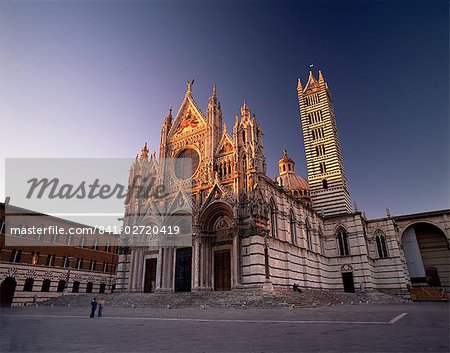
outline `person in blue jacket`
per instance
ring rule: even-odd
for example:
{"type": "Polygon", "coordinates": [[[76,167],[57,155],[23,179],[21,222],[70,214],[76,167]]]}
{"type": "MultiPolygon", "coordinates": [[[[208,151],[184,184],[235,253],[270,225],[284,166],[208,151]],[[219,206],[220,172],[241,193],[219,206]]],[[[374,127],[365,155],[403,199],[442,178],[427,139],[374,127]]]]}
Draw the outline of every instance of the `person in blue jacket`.
{"type": "Polygon", "coordinates": [[[97,303],[96,298],[93,298],[91,302],[91,309],[90,318],[94,318],[95,316],[95,312],[97,307],[97,303]]]}

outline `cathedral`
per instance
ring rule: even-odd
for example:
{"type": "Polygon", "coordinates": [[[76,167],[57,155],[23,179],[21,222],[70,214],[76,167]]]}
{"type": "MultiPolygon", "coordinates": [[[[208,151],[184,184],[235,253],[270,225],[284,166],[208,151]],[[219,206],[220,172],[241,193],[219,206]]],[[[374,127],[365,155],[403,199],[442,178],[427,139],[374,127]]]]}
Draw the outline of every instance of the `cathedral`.
{"type": "Polygon", "coordinates": [[[300,287],[353,292],[360,290],[378,290],[408,297],[411,287],[422,286],[449,288],[449,242],[450,234],[449,209],[394,217],[387,208],[386,218],[370,220],[351,203],[330,89],[320,70],[317,77],[311,72],[304,84],[298,79],[297,92],[308,174],[307,179],[296,173],[295,164],[286,150],[280,151],[279,174],[275,179],[268,176],[263,143],[263,128],[244,100],[231,130],[223,123],[221,106],[214,86],[204,114],[192,96],[192,82],[188,81],[185,96],[175,116],[170,109],[162,124],[159,155],[150,154],[146,144],[131,166],[130,183],[138,176],[144,176],[154,169],[170,186],[186,184],[190,193],[169,192],[164,200],[128,198],[125,205],[124,226],[161,224],[163,218],[172,216],[155,210],[172,210],[174,204],[188,204],[190,225],[183,230],[191,237],[183,245],[157,244],[122,244],[116,279],[116,290],[130,292],[220,291],[242,288],[269,290],[276,288],[291,288],[295,284],[300,287]],[[189,159],[192,163],[190,173],[182,172],[164,161],[171,159],[189,159]]]}

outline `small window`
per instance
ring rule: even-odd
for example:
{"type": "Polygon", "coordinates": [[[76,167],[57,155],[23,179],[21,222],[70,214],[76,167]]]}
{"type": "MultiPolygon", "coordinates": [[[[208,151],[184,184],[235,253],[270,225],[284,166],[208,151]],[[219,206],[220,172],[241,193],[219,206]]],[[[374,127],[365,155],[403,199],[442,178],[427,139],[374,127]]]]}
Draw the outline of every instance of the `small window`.
{"type": "Polygon", "coordinates": [[[349,251],[348,236],[345,230],[341,229],[340,229],[337,234],[338,245],[339,249],[339,253],[341,256],[345,256],[349,255],[349,251]]]}
{"type": "Polygon", "coordinates": [[[74,281],[73,284],[72,289],[72,293],[77,293],[79,292],[80,282],[78,281],[74,281]]]}
{"type": "Polygon", "coordinates": [[[292,211],[291,210],[290,219],[290,226],[291,240],[293,244],[297,244],[297,243],[296,224],[294,215],[292,211]]]}
{"type": "Polygon", "coordinates": [[[376,241],[378,253],[379,258],[385,258],[389,257],[387,247],[385,236],[380,232],[376,235],[376,241]]]}
{"type": "Polygon", "coordinates": [[[271,233],[272,237],[276,237],[277,231],[277,218],[275,205],[273,201],[274,200],[272,200],[270,208],[270,212],[271,228],[271,233]]]}
{"type": "Polygon", "coordinates": [[[313,245],[312,242],[312,233],[310,225],[308,220],[307,219],[305,223],[306,225],[306,234],[307,246],[309,250],[312,250],[313,245]]]}
{"type": "Polygon", "coordinates": [[[52,266],[54,265],[55,255],[53,254],[48,254],[46,264],[46,266],[52,266]]]}
{"type": "Polygon", "coordinates": [[[59,280],[57,288],[57,292],[63,292],[66,286],[66,281],[64,280],[59,280]]]}
{"type": "Polygon", "coordinates": [[[50,279],[44,279],[42,284],[41,291],[44,292],[48,292],[50,291],[51,281],[50,279]]]}
{"type": "Polygon", "coordinates": [[[57,244],[58,242],[59,244],[60,236],[59,234],[55,234],[53,237],[53,243],[57,244]]]}
{"type": "Polygon", "coordinates": [[[27,278],[25,281],[23,291],[32,292],[34,283],[34,279],[32,278],[27,278]]]}
{"type": "Polygon", "coordinates": [[[10,262],[20,262],[21,258],[22,251],[21,250],[13,249],[11,253],[10,260],[10,262]]]}
{"type": "Polygon", "coordinates": [[[32,257],[31,262],[32,265],[38,265],[39,263],[39,253],[32,253],[32,257]]]}
{"type": "Polygon", "coordinates": [[[320,245],[320,251],[322,255],[325,255],[325,248],[324,237],[321,229],[320,227],[318,233],[320,245]]]}
{"type": "Polygon", "coordinates": [[[326,173],[326,163],[324,162],[320,162],[319,165],[320,173],[326,173]]]}
{"type": "Polygon", "coordinates": [[[86,293],[92,293],[93,289],[93,284],[92,282],[88,282],[86,288],[86,293]]]}
{"type": "Polygon", "coordinates": [[[325,179],[322,180],[323,185],[323,189],[328,189],[328,181],[325,179]]]}

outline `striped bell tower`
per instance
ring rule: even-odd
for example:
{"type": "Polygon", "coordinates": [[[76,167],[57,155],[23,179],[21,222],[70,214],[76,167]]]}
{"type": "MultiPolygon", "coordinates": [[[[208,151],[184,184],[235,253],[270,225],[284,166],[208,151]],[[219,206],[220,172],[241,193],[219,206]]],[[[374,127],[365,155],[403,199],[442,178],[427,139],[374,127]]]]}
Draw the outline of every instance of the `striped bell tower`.
{"type": "Polygon", "coordinates": [[[308,80],[304,88],[299,78],[297,87],[302,129],[304,141],[309,184],[313,207],[317,211],[326,216],[353,212],[343,163],[343,157],[339,141],[333,105],[329,88],[320,70],[317,81],[311,70],[308,80]]]}

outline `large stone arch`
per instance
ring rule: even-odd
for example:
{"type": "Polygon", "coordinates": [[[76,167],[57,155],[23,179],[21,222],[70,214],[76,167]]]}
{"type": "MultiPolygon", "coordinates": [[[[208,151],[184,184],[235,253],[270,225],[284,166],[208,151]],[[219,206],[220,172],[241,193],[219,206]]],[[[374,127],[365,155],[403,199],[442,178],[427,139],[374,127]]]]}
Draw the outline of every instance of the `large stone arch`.
{"type": "Polygon", "coordinates": [[[401,239],[404,252],[411,281],[413,285],[420,286],[444,287],[450,290],[450,267],[449,269],[450,249],[449,240],[444,230],[438,225],[428,221],[418,220],[407,224],[401,235],[401,239]]]}
{"type": "Polygon", "coordinates": [[[232,227],[233,219],[233,210],[232,206],[225,201],[220,200],[212,203],[199,215],[199,219],[202,232],[214,232],[217,228],[217,223],[222,219],[226,220],[229,224],[230,227],[232,227]]]}
{"type": "Polygon", "coordinates": [[[224,200],[218,200],[213,202],[199,215],[200,237],[198,240],[199,276],[198,282],[200,287],[208,287],[214,290],[228,290],[238,283],[239,251],[239,245],[235,227],[233,207],[229,203],[224,200]]]}

